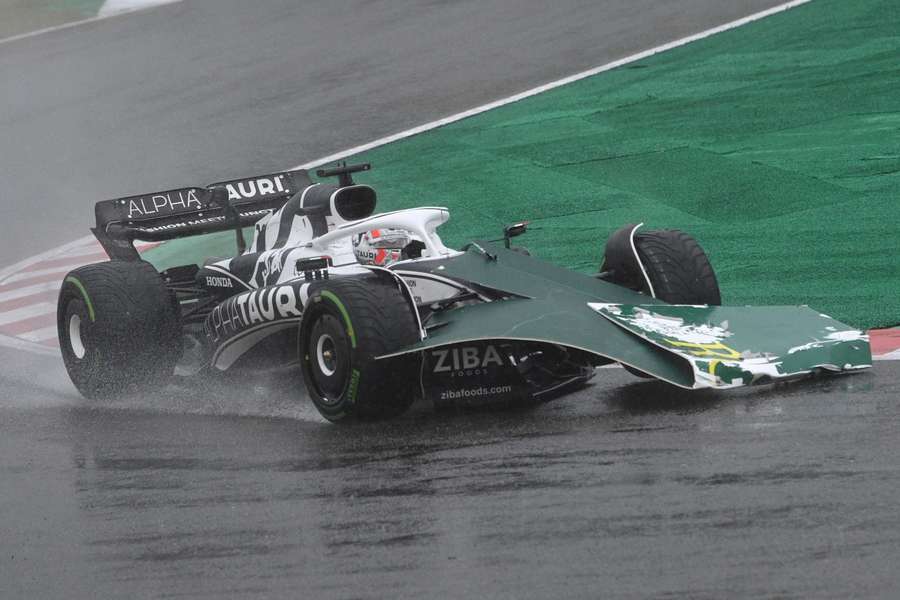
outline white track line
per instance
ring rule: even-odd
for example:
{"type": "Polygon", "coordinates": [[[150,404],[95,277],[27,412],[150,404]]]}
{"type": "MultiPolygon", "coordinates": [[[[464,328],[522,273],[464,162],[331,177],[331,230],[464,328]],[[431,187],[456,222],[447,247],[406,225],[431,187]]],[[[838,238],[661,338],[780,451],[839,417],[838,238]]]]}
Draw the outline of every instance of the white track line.
{"type": "Polygon", "coordinates": [[[94,239],[94,243],[85,245],[80,247],[69,250],[65,254],[66,257],[76,258],[104,252],[102,246],[94,239]]]}
{"type": "Polygon", "coordinates": [[[104,14],[55,26],[45,28],[0,39],[0,44],[3,44],[55,32],[69,29],[111,18],[117,17],[148,9],[165,4],[171,4],[183,0],[158,0],[151,5],[139,6],[115,11],[104,14]]]}
{"type": "Polygon", "coordinates": [[[59,357],[60,353],[59,349],[54,348],[42,345],[15,337],[0,334],[0,346],[14,349],[27,351],[33,354],[49,356],[59,357]]]}
{"type": "Polygon", "coordinates": [[[522,100],[536,95],[652,56],[744,25],[805,4],[813,0],[794,0],[730,22],[626,57],[600,66],[595,67],[505,98],[458,113],[357,146],[334,153],[322,158],[298,165],[293,169],[307,169],[338,160],[393,142],[453,123],[475,115],[522,100]]]}
{"type": "Polygon", "coordinates": [[[7,285],[14,282],[50,275],[61,275],[70,271],[74,267],[70,266],[61,266],[51,268],[26,271],[12,275],[1,281],[0,284],[7,285]]]}
{"type": "Polygon", "coordinates": [[[93,235],[89,235],[78,239],[74,241],[31,257],[27,258],[1,270],[0,271],[0,284],[7,277],[20,271],[34,264],[57,257],[62,254],[70,250],[77,248],[82,245],[97,241],[93,235]]]}
{"type": "Polygon", "coordinates": [[[29,306],[0,313],[0,325],[5,325],[30,318],[57,312],[56,311],[56,305],[48,302],[40,302],[29,306]]]}
{"type": "Polygon", "coordinates": [[[149,8],[159,5],[172,3],[179,0],[106,0],[98,11],[97,16],[102,18],[149,8]]]}
{"type": "Polygon", "coordinates": [[[896,360],[900,361],[900,349],[881,355],[872,357],[875,360],[882,360],[887,361],[892,360],[896,360]]]}
{"type": "Polygon", "coordinates": [[[39,342],[57,338],[58,333],[56,324],[47,327],[27,332],[16,337],[18,337],[33,342],[39,342]]]}
{"type": "Polygon", "coordinates": [[[58,291],[60,287],[60,281],[52,281],[18,288],[5,292],[0,292],[0,302],[4,302],[37,294],[50,291],[58,291]]]}

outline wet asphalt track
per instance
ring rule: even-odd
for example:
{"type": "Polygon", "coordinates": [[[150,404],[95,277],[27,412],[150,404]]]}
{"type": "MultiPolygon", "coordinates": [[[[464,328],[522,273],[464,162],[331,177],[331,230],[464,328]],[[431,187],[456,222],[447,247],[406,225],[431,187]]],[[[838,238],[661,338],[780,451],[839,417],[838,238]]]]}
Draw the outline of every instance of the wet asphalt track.
{"type": "MultiPolygon", "coordinates": [[[[124,398],[103,406],[78,400],[58,361],[0,349],[0,597],[415,597],[427,595],[510,597],[893,597],[900,588],[897,445],[900,363],[878,363],[873,373],[727,394],[685,395],[612,369],[600,371],[596,386],[529,411],[438,415],[423,405],[398,422],[341,429],[323,424],[287,379],[173,391],[153,398],[124,398]]],[[[0,152],[1,212],[7,224],[0,265],[83,235],[95,198],[281,168],[473,106],[777,3],[693,0],[676,9],[663,2],[543,3],[368,3],[291,8],[295,3],[186,2],[0,48],[2,96],[0,152]]]]}
{"type": "Polygon", "coordinates": [[[880,363],[873,373],[725,394],[687,394],[650,382],[638,382],[622,370],[601,370],[596,386],[531,410],[437,415],[424,405],[397,422],[341,428],[324,425],[293,401],[289,379],[280,390],[250,386],[240,396],[226,386],[156,398],[119,399],[110,406],[90,408],[65,394],[19,387],[47,404],[4,408],[0,445],[4,557],[0,564],[0,597],[195,597],[276,598],[491,597],[720,598],[731,597],[814,598],[892,597],[897,588],[896,559],[900,543],[896,495],[900,482],[896,461],[900,362],[880,363]],[[215,416],[229,411],[277,417],[215,416]]]}

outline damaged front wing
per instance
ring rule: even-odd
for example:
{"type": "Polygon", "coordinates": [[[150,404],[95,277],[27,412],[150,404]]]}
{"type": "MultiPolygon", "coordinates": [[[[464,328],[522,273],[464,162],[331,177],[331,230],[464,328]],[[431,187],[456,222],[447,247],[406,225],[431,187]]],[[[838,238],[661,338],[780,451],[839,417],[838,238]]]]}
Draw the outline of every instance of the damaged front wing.
{"type": "Polygon", "coordinates": [[[588,303],[589,307],[619,327],[684,360],[689,364],[694,375],[693,389],[706,388],[723,389],[795,378],[820,370],[835,372],[852,372],[871,367],[872,361],[868,335],[807,307],[738,307],[588,303]]]}

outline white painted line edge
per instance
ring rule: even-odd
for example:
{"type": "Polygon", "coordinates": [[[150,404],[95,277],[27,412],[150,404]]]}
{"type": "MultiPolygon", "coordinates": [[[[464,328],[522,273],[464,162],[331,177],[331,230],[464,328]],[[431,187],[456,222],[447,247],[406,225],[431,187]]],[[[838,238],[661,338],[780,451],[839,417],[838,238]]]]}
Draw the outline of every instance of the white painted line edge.
{"type": "Polygon", "coordinates": [[[47,251],[22,260],[10,266],[0,270],[0,283],[2,283],[6,278],[31,265],[46,260],[53,259],[70,250],[95,241],[97,239],[92,235],[88,235],[53,249],[47,251]]]}
{"type": "Polygon", "coordinates": [[[874,356],[872,360],[883,361],[891,361],[893,360],[900,361],[900,349],[882,355],[874,356]]]}
{"type": "Polygon", "coordinates": [[[45,302],[38,302],[24,307],[0,313],[0,325],[5,325],[19,321],[35,317],[57,313],[57,307],[55,303],[45,302]]]}
{"type": "Polygon", "coordinates": [[[57,275],[61,277],[61,275],[70,271],[74,267],[70,266],[60,266],[51,268],[28,271],[24,271],[9,276],[1,281],[0,280],[0,285],[7,285],[19,281],[25,281],[34,278],[43,277],[49,275],[57,275]]]}
{"type": "Polygon", "coordinates": [[[39,329],[33,330],[17,336],[18,338],[33,342],[38,342],[56,339],[58,335],[57,326],[53,325],[39,329]]]}
{"type": "Polygon", "coordinates": [[[539,94],[652,56],[744,25],[808,3],[813,0],[793,0],[788,2],[662,45],[583,71],[507,97],[409,129],[377,139],[371,142],[343,150],[309,162],[298,165],[293,169],[308,169],[364,152],[386,144],[406,138],[462,120],[475,115],[534,96],[539,94]]]}
{"type": "Polygon", "coordinates": [[[0,292],[0,302],[5,302],[43,293],[52,291],[57,292],[61,286],[59,280],[18,287],[6,292],[0,292]]]}
{"type": "Polygon", "coordinates": [[[131,8],[118,10],[104,14],[98,14],[97,16],[66,23],[0,39],[0,44],[3,44],[46,34],[58,31],[65,30],[96,22],[129,14],[145,10],[166,4],[172,4],[183,0],[157,0],[152,5],[138,6],[131,8]]]}
{"type": "Polygon", "coordinates": [[[97,13],[97,17],[108,17],[119,14],[141,10],[164,4],[172,3],[179,0],[106,0],[97,13]]]}
{"type": "Polygon", "coordinates": [[[94,239],[94,243],[73,248],[66,252],[66,256],[75,259],[77,259],[83,256],[88,256],[94,254],[105,252],[101,245],[94,239]]]}
{"type": "Polygon", "coordinates": [[[24,340],[16,337],[0,334],[0,346],[14,349],[27,351],[35,354],[49,356],[60,357],[60,353],[59,349],[24,340]]]}

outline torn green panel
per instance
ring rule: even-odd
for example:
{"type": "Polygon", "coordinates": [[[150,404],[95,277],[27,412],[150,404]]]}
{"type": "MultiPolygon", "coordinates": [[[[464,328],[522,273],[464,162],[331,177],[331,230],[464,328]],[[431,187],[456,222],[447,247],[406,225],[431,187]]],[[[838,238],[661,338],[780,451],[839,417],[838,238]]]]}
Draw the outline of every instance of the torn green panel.
{"type": "Polygon", "coordinates": [[[727,388],[793,378],[821,370],[836,372],[853,372],[870,367],[872,360],[868,336],[808,307],[724,307],[669,305],[637,305],[590,303],[591,308],[622,328],[689,362],[694,373],[694,388],[727,388]]]}

